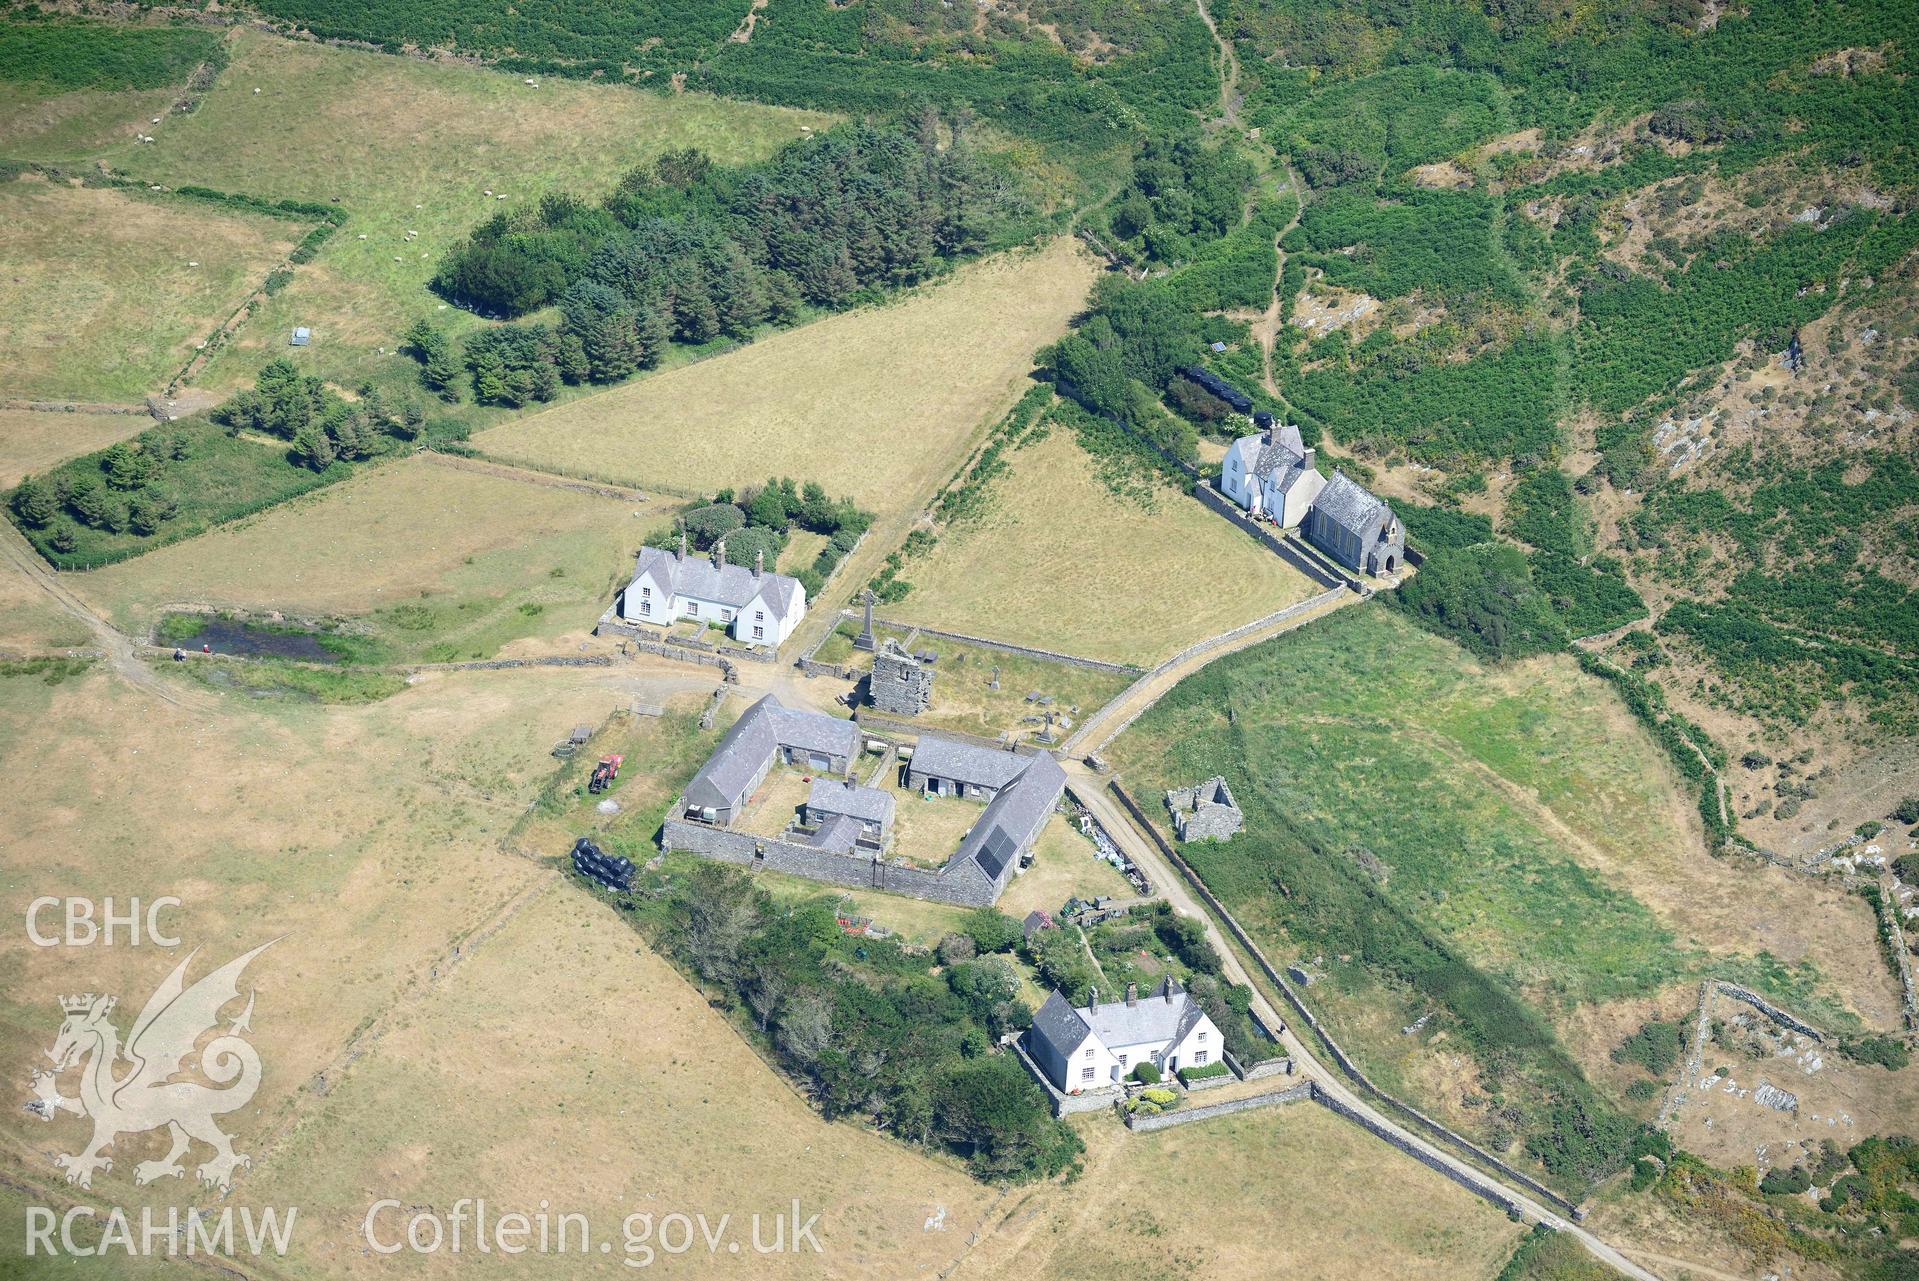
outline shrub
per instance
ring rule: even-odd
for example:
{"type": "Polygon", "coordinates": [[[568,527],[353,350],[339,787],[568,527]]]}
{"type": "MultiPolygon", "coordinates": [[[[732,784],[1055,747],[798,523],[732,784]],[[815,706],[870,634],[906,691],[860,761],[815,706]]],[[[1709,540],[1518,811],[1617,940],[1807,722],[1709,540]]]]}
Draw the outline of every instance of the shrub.
{"type": "Polygon", "coordinates": [[[1769,1171],[1760,1182],[1760,1191],[1770,1195],[1794,1195],[1805,1192],[1811,1185],[1810,1175],[1802,1165],[1789,1168],[1775,1168],[1769,1171]]]}
{"type": "Polygon", "coordinates": [[[1677,1063],[1683,1047],[1682,1024],[1675,1022],[1650,1021],[1615,1047],[1611,1057],[1617,1063],[1637,1063],[1655,1076],[1662,1076],[1677,1063]]]}
{"type": "Polygon", "coordinates": [[[1638,1102],[1645,1102],[1651,1100],[1657,1092],[1657,1088],[1653,1081],[1639,1078],[1627,1086],[1625,1093],[1628,1099],[1638,1102]]]}
{"type": "Polygon", "coordinates": [[[937,957],[943,965],[951,965],[973,958],[977,952],[976,943],[970,936],[960,933],[948,933],[939,940],[936,950],[937,957]]]}
{"type": "Polygon", "coordinates": [[[1841,1050],[1849,1057],[1861,1063],[1876,1064],[1895,1072],[1906,1067],[1910,1061],[1910,1053],[1903,1041],[1890,1035],[1876,1034],[1857,1039],[1841,1040],[1841,1050]]]}
{"type": "Polygon", "coordinates": [[[1171,1108],[1178,1100],[1178,1095],[1176,1091],[1164,1088],[1149,1088],[1141,1092],[1140,1098],[1144,1101],[1153,1104],[1162,1109],[1171,1108]]]}
{"type": "Polygon", "coordinates": [[[1884,825],[1878,821],[1869,820],[1857,826],[1854,833],[1863,839],[1869,840],[1878,835],[1884,830],[1884,825]]]}
{"type": "Polygon", "coordinates": [[[1629,1186],[1632,1191],[1643,1192],[1652,1186],[1659,1178],[1662,1169],[1657,1161],[1648,1157],[1642,1157],[1635,1162],[1632,1168],[1629,1186]]]}
{"type": "MultiPolygon", "coordinates": [[[[1153,1063],[1143,1061],[1136,1065],[1130,1075],[1133,1080],[1150,1085],[1156,1085],[1162,1078],[1159,1070],[1153,1063]]],[[[1149,1096],[1155,1091],[1148,1091],[1149,1096]]]]}
{"type": "Polygon", "coordinates": [[[1011,951],[1023,940],[1023,932],[1020,922],[1005,913],[993,908],[982,908],[972,912],[965,918],[962,928],[972,939],[981,954],[1011,951]]]}
{"type": "Polygon", "coordinates": [[[1222,1061],[1216,1061],[1203,1065],[1178,1069],[1177,1075],[1182,1082],[1189,1083],[1200,1080],[1207,1080],[1230,1075],[1230,1068],[1222,1061]]]}
{"type": "Polygon", "coordinates": [[[1919,854],[1909,853],[1896,858],[1891,866],[1898,879],[1907,884],[1919,884],[1919,854]]]}
{"type": "Polygon", "coordinates": [[[1902,799],[1892,812],[1891,817],[1900,824],[1911,825],[1919,824],[1919,796],[1910,796],[1902,799]]]}

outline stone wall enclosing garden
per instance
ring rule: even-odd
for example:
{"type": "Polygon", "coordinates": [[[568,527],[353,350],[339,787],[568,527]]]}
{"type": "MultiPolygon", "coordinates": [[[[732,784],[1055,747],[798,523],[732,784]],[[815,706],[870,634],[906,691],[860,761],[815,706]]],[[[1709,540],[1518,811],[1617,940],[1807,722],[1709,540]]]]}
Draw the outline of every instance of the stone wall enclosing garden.
{"type": "Polygon", "coordinates": [[[923,869],[861,856],[842,854],[806,845],[670,818],[663,825],[661,847],[750,868],[761,867],[813,880],[859,888],[866,888],[968,907],[990,907],[998,896],[995,885],[971,876],[950,876],[942,870],[923,869]]]}

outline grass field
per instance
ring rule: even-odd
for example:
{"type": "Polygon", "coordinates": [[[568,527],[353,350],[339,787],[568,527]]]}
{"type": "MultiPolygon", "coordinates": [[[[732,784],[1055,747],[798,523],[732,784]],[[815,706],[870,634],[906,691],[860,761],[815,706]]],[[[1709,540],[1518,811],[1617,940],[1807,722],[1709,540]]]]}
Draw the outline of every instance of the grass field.
{"type": "Polygon", "coordinates": [[[25,655],[90,644],[93,636],[87,626],[59,607],[47,593],[8,562],[0,562],[0,654],[25,655]]]}
{"type": "Polygon", "coordinates": [[[1079,1127],[1089,1146],[1087,1175],[1065,1196],[1017,1210],[1002,1233],[982,1247],[989,1275],[1094,1280],[1115,1277],[1211,1277],[1228,1281],[1286,1277],[1492,1278],[1522,1231],[1496,1210],[1418,1163],[1391,1151],[1315,1104],[1299,1103],[1146,1134],[1127,1134],[1102,1114],[1084,1118],[1079,1127]]]}
{"type": "Polygon", "coordinates": [[[1095,477],[1095,464],[1066,431],[1057,428],[1012,456],[1010,472],[993,483],[990,509],[978,522],[945,531],[929,555],[909,561],[900,575],[915,585],[907,599],[887,607],[889,617],[1116,662],[1150,665],[1202,638],[1259,618],[1318,590],[1309,580],[1232,525],[1168,486],[1159,486],[1149,508],[1117,497],[1095,477]]]}
{"type": "MultiPolygon", "coordinates": [[[[22,920],[28,900],[41,894],[182,899],[169,921],[206,964],[283,935],[249,975],[259,985],[258,1044],[269,1069],[254,1103],[237,1118],[255,1150],[357,1028],[429,971],[442,953],[540,874],[533,864],[499,855],[495,847],[550,764],[545,750],[571,723],[603,715],[620,694],[590,682],[511,672],[427,681],[381,704],[348,708],[222,699],[182,686],[186,705],[174,708],[95,668],[55,686],[33,677],[0,679],[0,766],[14,783],[1,801],[7,910],[22,920]]],[[[36,948],[17,930],[0,942],[0,962],[12,976],[0,1004],[0,1068],[19,1082],[58,1026],[58,993],[112,991],[135,1010],[173,964],[167,951],[147,947],[36,948]]],[[[74,1139],[15,1107],[0,1130],[0,1141],[34,1176],[57,1182],[46,1151],[74,1139]]],[[[135,1196],[130,1172],[141,1141],[128,1141],[116,1160],[107,1197],[135,1196]]]]}
{"type": "Polygon", "coordinates": [[[1704,973],[1738,977],[1828,1021],[1862,1018],[1884,1027],[1893,1011],[1864,910],[1807,880],[1704,857],[1684,795],[1661,754],[1611,696],[1559,656],[1490,671],[1382,609],[1353,610],[1218,662],[1176,688],[1108,751],[1137,795],[1223,772],[1249,815],[1248,830],[1225,848],[1192,848],[1191,861],[1276,956],[1325,957],[1314,1001],[1372,1073],[1481,1135],[1515,1138],[1484,1109],[1459,1106],[1487,1088],[1521,1100],[1528,1092],[1510,1072],[1490,1087],[1480,1075],[1489,1045],[1564,1086],[1635,1026],[1589,1013],[1653,998],[1704,973]],[[1416,1037],[1401,1028],[1433,1012],[1441,1015],[1416,1037]]]}
{"type": "Polygon", "coordinates": [[[883,305],[825,319],[762,340],[735,352],[574,401],[479,434],[474,443],[491,456],[536,466],[706,493],[782,475],[818,482],[885,516],[899,512],[958,465],[972,434],[1009,400],[1037,348],[1060,334],[1092,283],[1093,263],[1068,239],[1036,252],[1019,252],[961,269],[955,276],[883,305]]]}
{"type": "Polygon", "coordinates": [[[127,630],[145,631],[169,605],[190,605],[257,612],[280,611],[300,618],[345,617],[380,644],[387,658],[434,660],[487,656],[520,637],[583,633],[599,618],[647,523],[659,521],[661,509],[444,466],[418,456],[369,469],[335,486],[194,539],[76,579],[73,585],[127,630]]]}
{"type": "MultiPolygon", "coordinates": [[[[313,1209],[314,1232],[289,1271],[298,1276],[384,1276],[391,1263],[362,1249],[358,1228],[372,1199],[445,1207],[463,1195],[534,1210],[542,1199],[588,1219],[621,1252],[621,1221],[633,1213],[731,1215],[743,1243],[753,1214],[787,1214],[798,1197],[805,1217],[817,1213],[821,1253],[750,1257],[754,1275],[893,1277],[935,1272],[959,1256],[995,1194],[954,1165],[942,1164],[856,1125],[824,1123],[669,965],[642,946],[615,911],[570,885],[559,885],[534,901],[333,1087],[272,1169],[247,1184],[248,1197],[293,1199],[313,1209]],[[926,1230],[943,1206],[946,1230],[926,1230]]],[[[574,1277],[592,1265],[562,1256],[454,1260],[443,1255],[423,1262],[427,1274],[574,1277]]],[[[682,1260],[658,1254],[667,1275],[689,1275],[725,1265],[706,1258],[704,1244],[682,1260]]]]}
{"type": "Polygon", "coordinates": [[[241,29],[233,35],[231,63],[197,111],[151,128],[157,142],[112,149],[109,162],[147,181],[171,185],[191,183],[271,198],[340,202],[351,220],[281,293],[266,301],[237,339],[211,362],[199,381],[220,390],[243,384],[265,360],[287,353],[287,333],[297,324],[314,329],[313,345],[292,353],[299,363],[344,384],[412,376],[389,353],[412,320],[431,315],[455,329],[482,323],[451,308],[442,310],[425,286],[441,253],[487,217],[556,189],[592,194],[610,189],[625,170],[670,148],[696,146],[723,164],[761,158],[808,126],[824,128],[830,117],[693,95],[661,96],[626,88],[555,79],[533,87],[508,74],[296,42],[241,29]]]}
{"type": "Polygon", "coordinates": [[[76,159],[116,145],[132,143],[136,134],[157,128],[149,122],[156,116],[164,118],[179,95],[180,86],[140,90],[86,88],[61,92],[44,85],[0,81],[0,152],[6,159],[39,162],[56,162],[76,159]]]}
{"type": "Polygon", "coordinates": [[[65,459],[104,448],[153,426],[153,420],[145,415],[58,413],[0,409],[0,488],[14,486],[24,475],[42,472],[65,459]]]}
{"type": "Polygon", "coordinates": [[[293,246],[306,227],[294,222],[242,213],[180,198],[53,185],[34,175],[0,183],[0,395],[129,402],[160,389],[293,246]]]}

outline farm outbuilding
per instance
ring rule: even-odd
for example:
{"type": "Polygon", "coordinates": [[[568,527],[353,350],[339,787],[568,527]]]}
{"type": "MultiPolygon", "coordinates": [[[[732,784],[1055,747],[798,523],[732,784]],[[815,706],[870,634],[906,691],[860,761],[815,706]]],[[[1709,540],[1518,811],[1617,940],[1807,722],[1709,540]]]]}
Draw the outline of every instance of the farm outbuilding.
{"type": "Polygon", "coordinates": [[[290,346],[308,346],[312,338],[310,328],[302,326],[294,328],[290,340],[290,346]]]}

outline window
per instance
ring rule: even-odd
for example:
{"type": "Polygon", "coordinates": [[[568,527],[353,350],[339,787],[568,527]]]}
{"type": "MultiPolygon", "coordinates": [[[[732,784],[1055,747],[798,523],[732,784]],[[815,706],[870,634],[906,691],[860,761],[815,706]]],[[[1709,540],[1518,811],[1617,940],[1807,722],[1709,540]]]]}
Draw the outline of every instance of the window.
{"type": "Polygon", "coordinates": [[[699,610],[697,602],[688,601],[686,608],[689,616],[698,616],[699,610]]]}
{"type": "Polygon", "coordinates": [[[1207,1041],[1208,1035],[1206,1031],[1202,1030],[1198,1032],[1197,1041],[1202,1044],[1203,1044],[1207,1041]]]}
{"type": "Polygon", "coordinates": [[[1123,1069],[1127,1066],[1128,1056],[1124,1053],[1117,1055],[1118,1066],[1123,1069]]]}
{"type": "Polygon", "coordinates": [[[756,621],[764,622],[765,616],[763,611],[756,611],[755,616],[756,621]]]}
{"type": "Polygon", "coordinates": [[[1194,1058],[1195,1065],[1202,1065],[1208,1062],[1208,1052],[1203,1050],[1195,1051],[1194,1058]]]}
{"type": "Polygon", "coordinates": [[[1089,1059],[1094,1058],[1096,1051],[1094,1046],[1088,1046],[1085,1051],[1085,1057],[1089,1059]]]}
{"type": "Polygon", "coordinates": [[[641,590],[642,599],[650,599],[651,595],[651,588],[643,586],[641,590]]]}
{"type": "Polygon", "coordinates": [[[640,611],[643,615],[650,614],[651,608],[650,603],[642,602],[640,607],[640,611]]]}
{"type": "Polygon", "coordinates": [[[764,628],[756,625],[752,629],[752,634],[754,639],[764,639],[764,628]]]}
{"type": "Polygon", "coordinates": [[[1090,1066],[1083,1068],[1082,1077],[1082,1081],[1087,1082],[1093,1081],[1095,1076],[1095,1069],[1090,1066]]]}
{"type": "Polygon", "coordinates": [[[729,609],[721,609],[721,615],[722,621],[730,621],[733,617],[733,612],[729,609]]]}

